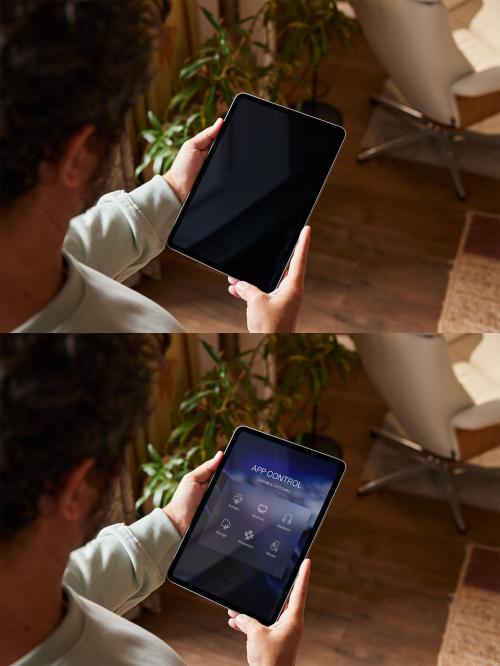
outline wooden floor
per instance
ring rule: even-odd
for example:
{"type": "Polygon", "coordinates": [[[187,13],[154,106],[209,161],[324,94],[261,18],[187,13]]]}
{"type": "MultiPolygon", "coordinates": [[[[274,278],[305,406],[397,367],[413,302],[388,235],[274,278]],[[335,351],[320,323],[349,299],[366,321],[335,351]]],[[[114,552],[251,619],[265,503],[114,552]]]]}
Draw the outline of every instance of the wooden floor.
{"type": "MultiPolygon", "coordinates": [[[[468,542],[500,546],[500,517],[496,514],[464,507],[464,516],[470,528],[464,537],[456,533],[447,503],[386,490],[360,499],[355,491],[370,447],[368,432],[371,426],[380,423],[385,409],[361,369],[357,369],[346,384],[333,389],[324,400],[323,411],[331,419],[328,431],[342,443],[348,468],[342,485],[312,550],[312,573],[306,620],[306,628],[297,666],[435,666],[450,603],[468,542]]],[[[164,639],[179,652],[189,666],[235,666],[245,663],[245,639],[227,627],[226,611],[166,583],[164,590],[164,610],[159,615],[144,613],[140,623],[164,639]]]]}
{"type": "MultiPolygon", "coordinates": [[[[450,263],[455,256],[467,209],[475,209],[494,212],[500,210],[499,182],[471,174],[463,174],[470,198],[464,203],[457,201],[446,170],[436,167],[387,158],[360,165],[356,164],[356,156],[372,111],[368,99],[370,94],[381,90],[385,76],[361,35],[356,33],[350,46],[326,64],[322,75],[327,99],[342,110],[347,134],[346,142],[312,220],[313,235],[306,287],[306,297],[299,323],[299,331],[310,332],[396,330],[400,331],[435,330],[446,288],[450,263]]],[[[167,250],[163,256],[164,278],[159,282],[144,280],[139,290],[170,310],[190,332],[245,331],[244,305],[228,295],[226,278],[207,270],[167,250]]]]}

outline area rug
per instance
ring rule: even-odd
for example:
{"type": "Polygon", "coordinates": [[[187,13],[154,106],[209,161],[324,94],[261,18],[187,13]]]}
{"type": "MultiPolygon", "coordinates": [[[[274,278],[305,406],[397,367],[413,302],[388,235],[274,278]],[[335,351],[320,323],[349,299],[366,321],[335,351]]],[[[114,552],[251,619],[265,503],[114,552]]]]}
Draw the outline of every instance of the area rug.
{"type": "Polygon", "coordinates": [[[458,583],[449,612],[446,628],[438,659],[438,666],[500,666],[500,549],[476,544],[468,544],[458,583]]]}
{"type": "MultiPolygon", "coordinates": [[[[485,467],[490,467],[488,473],[475,474],[471,473],[455,475],[454,479],[458,495],[462,504],[486,510],[500,513],[500,447],[474,459],[475,463],[485,467]]],[[[398,470],[412,463],[412,459],[403,451],[381,440],[375,440],[361,476],[363,483],[398,470]]],[[[447,501],[439,478],[430,470],[422,475],[397,483],[393,483],[387,488],[393,491],[432,498],[447,501]]]]}
{"type": "MultiPolygon", "coordinates": [[[[459,168],[462,172],[469,172],[495,179],[500,179],[500,113],[473,126],[469,129],[478,134],[478,138],[469,138],[465,140],[458,140],[454,142],[454,150],[459,168]]],[[[373,112],[361,143],[362,151],[408,133],[412,131],[412,126],[403,119],[380,106],[376,106],[373,112]]],[[[438,143],[429,138],[405,147],[394,148],[387,154],[396,158],[419,162],[447,168],[444,157],[438,143]]]]}
{"type": "Polygon", "coordinates": [[[500,332],[500,216],[489,213],[468,211],[466,221],[455,260],[450,275],[446,294],[438,326],[438,332],[461,332],[465,331],[486,332],[500,332]]]}

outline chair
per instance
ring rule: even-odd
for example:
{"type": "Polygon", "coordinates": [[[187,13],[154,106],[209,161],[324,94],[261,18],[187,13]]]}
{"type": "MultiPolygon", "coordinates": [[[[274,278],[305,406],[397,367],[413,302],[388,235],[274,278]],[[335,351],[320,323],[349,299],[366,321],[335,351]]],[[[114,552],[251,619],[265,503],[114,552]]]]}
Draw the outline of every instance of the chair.
{"type": "Polygon", "coordinates": [[[393,148],[411,144],[429,138],[435,138],[442,150],[458,197],[464,201],[466,194],[454,155],[452,138],[484,138],[466,129],[472,125],[500,111],[500,2],[496,0],[351,0],[366,38],[391,78],[388,84],[389,95],[376,95],[371,98],[373,102],[406,119],[414,129],[409,133],[359,153],[358,161],[363,162],[388,152],[393,148]]]}
{"type": "Polygon", "coordinates": [[[437,472],[444,494],[448,501],[458,530],[462,533],[466,530],[452,476],[458,472],[477,473],[486,471],[473,463],[476,457],[500,445],[500,334],[485,334],[481,336],[457,336],[456,370],[445,338],[439,335],[429,335],[393,333],[388,334],[355,334],[351,336],[367,373],[390,409],[391,429],[374,429],[371,434],[406,452],[411,460],[408,466],[362,485],[357,491],[361,496],[389,485],[393,482],[405,480],[430,471],[437,472]]]}

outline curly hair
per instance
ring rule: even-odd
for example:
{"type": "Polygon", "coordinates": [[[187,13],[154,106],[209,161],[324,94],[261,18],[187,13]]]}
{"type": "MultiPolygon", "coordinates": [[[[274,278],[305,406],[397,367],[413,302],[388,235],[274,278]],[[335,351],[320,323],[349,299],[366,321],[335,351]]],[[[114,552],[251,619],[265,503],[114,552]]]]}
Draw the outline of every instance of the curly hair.
{"type": "Polygon", "coordinates": [[[151,390],[169,340],[168,336],[136,335],[57,335],[3,335],[0,339],[0,540],[7,540],[38,517],[39,498],[45,494],[57,494],[67,473],[85,458],[94,459],[103,492],[117,475],[123,463],[126,447],[149,416],[151,390]]]}
{"type": "Polygon", "coordinates": [[[57,161],[71,135],[86,124],[94,125],[96,150],[103,157],[115,145],[124,129],[126,114],[149,82],[151,56],[160,35],[161,19],[168,13],[169,1],[163,0],[0,0],[0,69],[1,73],[0,138],[0,205],[7,207],[38,184],[38,167],[44,161],[57,161]]]}

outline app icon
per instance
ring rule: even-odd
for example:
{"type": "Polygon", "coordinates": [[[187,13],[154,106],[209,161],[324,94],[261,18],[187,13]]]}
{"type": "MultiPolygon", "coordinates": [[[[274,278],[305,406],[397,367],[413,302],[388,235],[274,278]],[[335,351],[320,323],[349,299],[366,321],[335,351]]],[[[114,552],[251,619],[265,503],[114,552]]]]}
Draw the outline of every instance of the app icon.
{"type": "Polygon", "coordinates": [[[222,528],[222,529],[226,530],[230,528],[231,527],[231,523],[229,519],[225,518],[221,521],[220,525],[222,528]]]}
{"type": "Polygon", "coordinates": [[[244,537],[246,541],[248,541],[252,540],[254,537],[254,532],[251,530],[247,530],[246,532],[245,530],[244,537]]]}
{"type": "Polygon", "coordinates": [[[274,541],[270,544],[269,549],[270,550],[274,552],[278,552],[280,543],[277,539],[276,541],[274,541]]]}
{"type": "Polygon", "coordinates": [[[285,513],[282,518],[281,521],[282,523],[287,525],[291,525],[293,516],[291,513],[285,513]]]}
{"type": "Polygon", "coordinates": [[[259,513],[263,514],[267,512],[268,508],[268,505],[263,504],[259,504],[257,508],[258,513],[259,513]]]}
{"type": "Polygon", "coordinates": [[[238,505],[242,503],[243,501],[243,496],[239,493],[238,493],[234,495],[232,500],[233,504],[238,505]]]}

